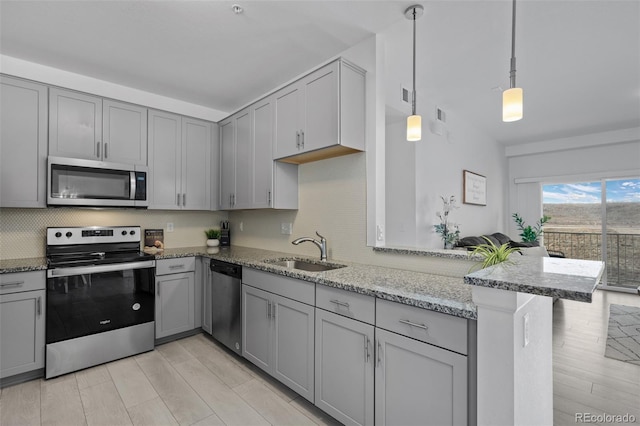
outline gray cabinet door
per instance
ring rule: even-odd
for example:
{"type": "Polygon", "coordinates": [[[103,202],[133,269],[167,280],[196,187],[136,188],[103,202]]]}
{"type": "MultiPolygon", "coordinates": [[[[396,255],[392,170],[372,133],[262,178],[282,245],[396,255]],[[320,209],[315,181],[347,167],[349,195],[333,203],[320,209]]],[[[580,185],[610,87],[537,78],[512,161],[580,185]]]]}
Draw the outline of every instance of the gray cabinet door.
{"type": "Polygon", "coordinates": [[[273,207],[273,169],[274,165],[272,147],[273,149],[273,98],[269,97],[252,106],[253,114],[253,132],[252,155],[253,163],[252,186],[252,195],[251,206],[254,208],[264,208],[273,207]]]}
{"type": "Polygon", "coordinates": [[[202,273],[203,277],[202,286],[202,329],[211,336],[212,330],[212,284],[211,271],[209,265],[209,258],[201,258],[202,264],[202,273]]]}
{"type": "Polygon", "coordinates": [[[183,117],[182,122],[182,168],[181,179],[182,207],[189,210],[211,210],[211,162],[211,123],[191,118],[183,117]]]}
{"type": "Polygon", "coordinates": [[[233,208],[233,198],[235,195],[236,182],[235,181],[235,164],[236,160],[235,155],[235,121],[233,117],[223,121],[219,124],[220,140],[219,139],[220,151],[220,193],[219,208],[225,210],[233,208]]]}
{"type": "Polygon", "coordinates": [[[308,400],[314,403],[314,307],[277,295],[272,295],[272,316],[274,320],[273,339],[273,376],[294,390],[308,400]]]}
{"type": "Polygon", "coordinates": [[[241,209],[251,208],[252,201],[253,183],[252,129],[252,111],[248,108],[234,115],[235,125],[235,195],[232,208],[241,209]]]}
{"type": "Polygon", "coordinates": [[[0,76],[0,207],[46,207],[47,113],[47,90],[46,86],[4,76],[0,76]]]}
{"type": "Polygon", "coordinates": [[[44,367],[45,327],[45,290],[39,290],[0,295],[0,378],[8,377],[13,375],[31,371],[44,367]]]}
{"type": "Polygon", "coordinates": [[[271,303],[270,298],[273,294],[242,284],[242,340],[242,352],[243,356],[254,364],[267,372],[271,372],[271,303]]]}
{"type": "Polygon", "coordinates": [[[173,210],[181,208],[182,199],[178,200],[179,194],[181,194],[181,140],[182,132],[181,127],[182,123],[181,116],[160,111],[149,110],[148,127],[149,143],[148,147],[149,167],[150,177],[148,191],[150,209],[158,209],[173,210]]]}
{"type": "Polygon", "coordinates": [[[155,338],[158,339],[194,329],[195,323],[194,306],[195,280],[193,271],[186,273],[165,275],[156,277],[156,309],[155,316],[156,334],[155,338]]]}
{"type": "Polygon", "coordinates": [[[346,425],[372,425],[374,418],[374,326],[319,309],[315,309],[315,405],[346,425]]]}
{"type": "Polygon", "coordinates": [[[304,133],[302,140],[301,152],[311,151],[340,143],[339,126],[340,113],[339,102],[340,91],[339,80],[339,62],[334,62],[316,71],[304,78],[302,82],[304,89],[303,125],[304,133]]]}
{"type": "Polygon", "coordinates": [[[467,358],[462,355],[380,329],[376,328],[375,417],[375,425],[467,425],[467,358]]]}
{"type": "Polygon", "coordinates": [[[275,109],[275,127],[274,142],[275,146],[274,155],[274,159],[290,156],[298,153],[302,136],[301,129],[300,108],[301,110],[303,92],[302,87],[299,83],[295,83],[276,92],[274,101],[275,109]]]}
{"type": "Polygon", "coordinates": [[[103,147],[102,142],[102,98],[77,92],[54,88],[50,88],[49,93],[49,155],[55,156],[98,160],[102,160],[103,147]]]}
{"type": "Polygon", "coordinates": [[[103,99],[103,136],[102,157],[103,161],[147,166],[147,108],[108,99],[103,99]]]}

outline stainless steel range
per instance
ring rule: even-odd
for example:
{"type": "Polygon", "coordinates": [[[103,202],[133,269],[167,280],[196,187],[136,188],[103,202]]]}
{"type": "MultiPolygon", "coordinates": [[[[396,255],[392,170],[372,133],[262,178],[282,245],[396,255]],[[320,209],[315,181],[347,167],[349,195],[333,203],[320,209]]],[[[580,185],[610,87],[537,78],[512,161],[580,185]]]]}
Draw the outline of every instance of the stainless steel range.
{"type": "Polygon", "coordinates": [[[48,228],[46,253],[48,265],[47,279],[46,340],[46,362],[45,377],[49,378],[150,350],[154,348],[154,313],[155,257],[140,251],[140,227],[131,226],[127,227],[94,227],[48,228]]]}

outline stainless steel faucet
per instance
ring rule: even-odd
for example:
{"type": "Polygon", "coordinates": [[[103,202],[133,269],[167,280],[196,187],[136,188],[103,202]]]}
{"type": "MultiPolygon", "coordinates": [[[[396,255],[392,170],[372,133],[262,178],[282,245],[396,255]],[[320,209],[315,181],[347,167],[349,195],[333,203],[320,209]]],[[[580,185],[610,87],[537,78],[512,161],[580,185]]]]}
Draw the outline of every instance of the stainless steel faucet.
{"type": "Polygon", "coordinates": [[[292,241],[292,244],[297,245],[301,243],[306,241],[314,243],[320,250],[321,254],[321,261],[327,261],[327,254],[326,239],[322,236],[316,231],[316,236],[320,237],[320,241],[317,240],[311,237],[302,237],[292,241]]]}

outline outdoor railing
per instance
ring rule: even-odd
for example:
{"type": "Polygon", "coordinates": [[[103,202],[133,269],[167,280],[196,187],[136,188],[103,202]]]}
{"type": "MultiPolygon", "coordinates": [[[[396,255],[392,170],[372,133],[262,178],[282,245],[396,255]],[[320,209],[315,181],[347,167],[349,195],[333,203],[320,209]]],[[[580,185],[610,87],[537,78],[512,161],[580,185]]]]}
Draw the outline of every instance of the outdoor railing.
{"type": "MultiPolygon", "coordinates": [[[[611,233],[606,235],[606,248],[607,252],[606,265],[607,285],[636,288],[640,285],[640,234],[619,234],[611,233]]],[[[568,258],[591,260],[602,260],[602,234],[596,233],[556,232],[544,231],[544,243],[546,248],[551,251],[560,251],[568,258]]]]}

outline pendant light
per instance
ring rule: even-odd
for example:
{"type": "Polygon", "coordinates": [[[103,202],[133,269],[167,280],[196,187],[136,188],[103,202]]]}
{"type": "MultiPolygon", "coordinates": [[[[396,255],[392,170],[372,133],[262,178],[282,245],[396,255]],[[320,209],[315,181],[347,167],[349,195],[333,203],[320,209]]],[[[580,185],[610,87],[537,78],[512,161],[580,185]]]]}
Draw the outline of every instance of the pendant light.
{"type": "Polygon", "coordinates": [[[517,121],[523,118],[523,89],[516,87],[516,69],[515,46],[515,35],[516,13],[516,0],[513,0],[512,5],[512,42],[510,66],[510,89],[503,91],[503,122],[510,122],[517,121]]]}
{"type": "Polygon", "coordinates": [[[421,116],[416,114],[416,93],[415,89],[416,61],[416,19],[423,15],[424,8],[420,5],[413,5],[405,10],[405,17],[413,21],[413,78],[412,101],[412,115],[407,118],[407,141],[421,141],[421,116]]]}

